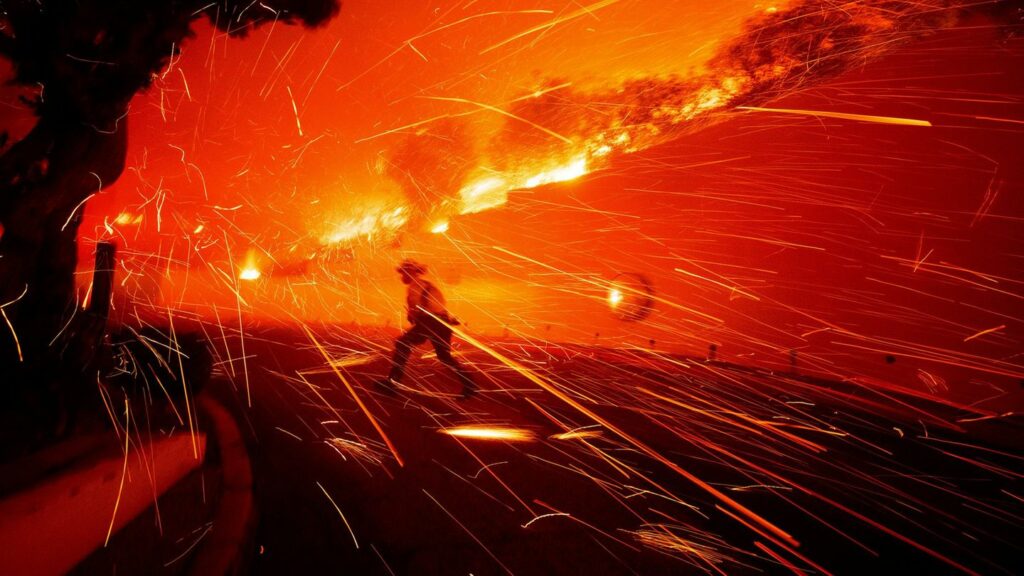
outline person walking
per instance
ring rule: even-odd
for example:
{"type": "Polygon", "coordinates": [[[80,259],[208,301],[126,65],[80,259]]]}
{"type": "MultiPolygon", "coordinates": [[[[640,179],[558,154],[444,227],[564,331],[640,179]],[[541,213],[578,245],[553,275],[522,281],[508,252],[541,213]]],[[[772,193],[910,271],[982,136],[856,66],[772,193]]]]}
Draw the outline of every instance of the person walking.
{"type": "Polygon", "coordinates": [[[451,355],[452,326],[460,324],[457,320],[448,315],[443,294],[434,284],[424,278],[427,272],[427,267],[411,259],[406,259],[396,269],[407,288],[406,304],[407,320],[413,325],[396,340],[391,369],[387,378],[379,384],[388,392],[393,392],[396,386],[403,378],[406,364],[413,348],[428,341],[433,345],[438,359],[455,373],[462,385],[462,398],[468,398],[476,392],[476,385],[466,369],[451,355]]]}

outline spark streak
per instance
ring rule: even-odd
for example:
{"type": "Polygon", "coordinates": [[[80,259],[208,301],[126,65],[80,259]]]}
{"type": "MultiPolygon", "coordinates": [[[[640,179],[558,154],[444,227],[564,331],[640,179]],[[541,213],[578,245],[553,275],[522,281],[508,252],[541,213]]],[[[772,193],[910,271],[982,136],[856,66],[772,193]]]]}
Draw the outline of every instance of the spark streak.
{"type": "Polygon", "coordinates": [[[681,467],[641,441],[584,406],[563,392],[554,385],[528,368],[503,355],[454,326],[435,316],[436,320],[442,323],[466,341],[492,356],[499,361],[541,387],[565,403],[617,435],[642,452],[661,463],[736,510],[767,529],[780,538],[794,546],[800,545],[791,535],[730,497],[681,467]]]}
{"type": "Polygon", "coordinates": [[[738,110],[757,112],[766,112],[841,119],[883,124],[926,127],[932,126],[931,122],[925,120],[882,116],[848,113],[824,111],[811,110],[738,106],[738,110]]]}
{"type": "Polygon", "coordinates": [[[532,27],[485,49],[479,53],[484,54],[519,39],[554,27],[565,22],[587,15],[618,2],[620,0],[600,0],[569,13],[551,20],[543,24],[532,27]]]}
{"type": "Polygon", "coordinates": [[[478,426],[462,426],[451,428],[444,428],[439,430],[439,432],[453,436],[475,439],[486,440],[497,440],[513,442],[523,442],[535,440],[535,435],[532,431],[525,429],[488,426],[480,425],[478,426]]]}
{"type": "Polygon", "coordinates": [[[124,431],[125,446],[124,447],[124,460],[121,478],[119,483],[119,487],[107,533],[104,542],[104,547],[108,546],[111,537],[123,491],[125,480],[127,476],[128,461],[130,453],[129,448],[130,432],[129,428],[130,422],[130,407],[128,397],[125,395],[125,413],[126,421],[124,431]]]}
{"type": "MultiPolygon", "coordinates": [[[[301,324],[302,328],[310,340],[320,352],[325,360],[331,367],[335,374],[344,385],[359,407],[386,444],[400,467],[405,465],[397,450],[377,420],[369,410],[347,379],[341,374],[340,370],[334,362],[330,355],[320,343],[312,332],[305,324],[301,324]]],[[[316,392],[325,405],[329,405],[326,399],[316,392]]],[[[342,418],[338,415],[339,420],[342,418]]]]}
{"type": "Polygon", "coordinates": [[[547,128],[522,117],[516,115],[508,111],[491,105],[462,98],[444,97],[428,97],[428,99],[435,100],[462,103],[473,105],[486,110],[491,111],[526,124],[567,144],[573,144],[572,140],[547,128]]]}
{"type": "Polygon", "coordinates": [[[26,283],[20,295],[14,299],[1,305],[0,306],[0,315],[2,315],[7,326],[12,336],[15,346],[19,362],[23,362],[24,360],[20,342],[16,331],[5,311],[6,307],[15,303],[22,299],[27,293],[29,287],[26,283]]]}
{"type": "Polygon", "coordinates": [[[980,331],[968,337],[964,338],[964,342],[972,340],[984,335],[992,333],[997,332],[1006,328],[1006,324],[1003,324],[998,326],[980,331]]]}
{"type": "Polygon", "coordinates": [[[338,513],[349,532],[352,538],[355,548],[359,549],[360,547],[353,530],[339,507],[335,501],[318,480],[316,483],[338,513]]]}

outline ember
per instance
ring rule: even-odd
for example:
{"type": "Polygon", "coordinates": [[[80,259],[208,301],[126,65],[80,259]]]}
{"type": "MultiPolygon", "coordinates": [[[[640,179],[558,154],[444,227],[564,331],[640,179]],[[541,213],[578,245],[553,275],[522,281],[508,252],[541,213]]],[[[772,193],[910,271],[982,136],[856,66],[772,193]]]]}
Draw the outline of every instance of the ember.
{"type": "Polygon", "coordinates": [[[1014,573],[1024,510],[1021,429],[1024,373],[1024,225],[1024,12],[1018,0],[723,1],[601,0],[339,2],[335,0],[72,2],[16,0],[0,9],[0,72],[4,77],[0,161],[0,461],[22,472],[0,492],[0,573],[222,573],[226,565],[264,574],[357,574],[786,573],[1014,573]]]}

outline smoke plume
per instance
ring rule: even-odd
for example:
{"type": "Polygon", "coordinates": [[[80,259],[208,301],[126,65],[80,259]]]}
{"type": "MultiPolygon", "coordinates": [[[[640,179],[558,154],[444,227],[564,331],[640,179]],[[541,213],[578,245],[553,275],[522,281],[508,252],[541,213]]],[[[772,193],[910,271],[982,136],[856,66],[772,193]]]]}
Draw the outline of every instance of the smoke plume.
{"type": "Polygon", "coordinates": [[[707,72],[691,77],[674,76],[631,79],[612,89],[593,92],[578,91],[557,80],[538,90],[538,97],[521,99],[509,111],[511,118],[490,147],[500,169],[515,170],[519,161],[537,153],[565,160],[583,154],[590,168],[616,155],[633,152],[700,129],[740,106],[759,106],[800,89],[819,84],[850,69],[864,65],[907,42],[953,26],[972,15],[987,15],[1011,32],[1016,30],[1022,14],[1019,0],[977,4],[951,0],[881,0],[850,2],[811,0],[764,12],[746,22],[740,35],[720,48],[707,64],[707,72]],[[540,126],[563,137],[555,138],[536,127],[540,126]]]}
{"type": "Polygon", "coordinates": [[[629,78],[607,89],[583,90],[562,79],[552,79],[502,110],[506,121],[490,140],[476,147],[466,123],[452,119],[440,120],[407,137],[387,155],[387,175],[400,184],[408,202],[400,225],[421,228],[426,220],[437,231],[445,231],[450,216],[483,211],[506,203],[509,191],[572,179],[599,168],[618,157],[693,133],[721,120],[740,107],[758,107],[803,88],[818,85],[849,70],[866,65],[902,45],[979,16],[1011,35],[1021,30],[1023,0],[996,0],[978,3],[961,0],[870,0],[851,2],[806,0],[768,9],[746,21],[739,35],[719,48],[700,74],[629,78]]]}

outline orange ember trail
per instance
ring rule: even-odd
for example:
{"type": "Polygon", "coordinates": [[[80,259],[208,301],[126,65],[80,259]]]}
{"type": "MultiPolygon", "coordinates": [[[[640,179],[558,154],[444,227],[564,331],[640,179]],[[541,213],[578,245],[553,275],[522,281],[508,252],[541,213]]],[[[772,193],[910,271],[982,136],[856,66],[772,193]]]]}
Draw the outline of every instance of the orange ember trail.
{"type": "Polygon", "coordinates": [[[483,440],[494,440],[514,442],[525,442],[537,440],[535,434],[529,430],[517,428],[496,427],[481,425],[475,425],[473,426],[462,426],[450,428],[443,428],[438,431],[448,435],[464,438],[483,440]]]}
{"type": "MultiPolygon", "coordinates": [[[[369,410],[349,382],[341,373],[340,369],[309,328],[302,324],[302,327],[307,336],[321,354],[338,378],[346,388],[361,410],[385,443],[391,452],[399,466],[404,466],[404,462],[388,436],[380,425],[378,421],[369,410]]],[[[325,406],[330,406],[329,402],[317,391],[313,388],[314,392],[318,396],[325,406]]],[[[336,415],[341,419],[340,413],[336,415]]]]}
{"type": "Polygon", "coordinates": [[[725,494],[684,469],[644,443],[587,408],[529,369],[473,338],[457,327],[449,325],[435,316],[436,320],[443,323],[461,338],[481,350],[489,354],[502,363],[541,387],[563,402],[614,433],[642,452],[661,463],[749,518],[767,529],[780,538],[794,546],[799,546],[799,542],[786,532],[725,494]]]}
{"type": "MultiPolygon", "coordinates": [[[[258,544],[240,563],[259,573],[456,573],[767,574],[1016,573],[1024,515],[1024,70],[1024,0],[674,0],[388,1],[34,2],[19,0],[0,9],[0,334],[0,464],[21,472],[0,482],[0,542],[49,561],[59,525],[89,532],[105,550],[52,573],[105,573],[149,561],[143,573],[188,569],[226,538],[258,544]],[[44,529],[5,511],[42,480],[110,468],[98,526],[80,522],[74,489],[31,508],[44,529]],[[165,440],[180,435],[184,476],[169,495],[161,494],[165,440]],[[255,514],[221,522],[221,505],[242,494],[255,514]],[[139,490],[153,509],[134,519],[139,490]],[[39,548],[21,544],[30,533],[42,535],[39,548]],[[232,522],[254,534],[227,535],[232,522]]],[[[0,574],[43,572],[8,567],[3,551],[0,574]]]]}
{"type": "Polygon", "coordinates": [[[756,112],[765,112],[832,118],[865,122],[896,125],[929,127],[932,126],[931,122],[924,120],[871,115],[813,110],[807,110],[740,106],[735,109],[740,110],[756,112]]]}

